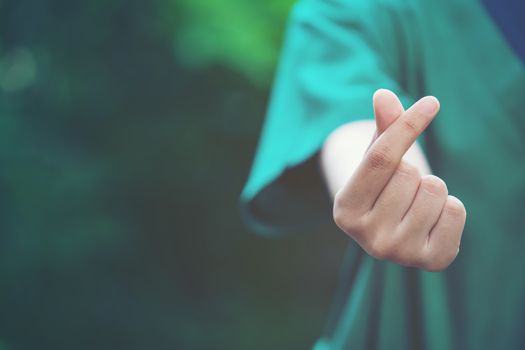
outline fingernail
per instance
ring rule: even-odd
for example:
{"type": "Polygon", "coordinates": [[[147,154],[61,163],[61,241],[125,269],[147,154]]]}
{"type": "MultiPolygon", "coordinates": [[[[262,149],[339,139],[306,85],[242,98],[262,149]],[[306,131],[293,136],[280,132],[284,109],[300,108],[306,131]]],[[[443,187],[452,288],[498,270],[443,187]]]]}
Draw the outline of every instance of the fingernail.
{"type": "Polygon", "coordinates": [[[433,116],[437,111],[439,107],[439,103],[437,99],[436,98],[431,96],[427,96],[418,101],[415,107],[419,113],[429,116],[433,116]]]}

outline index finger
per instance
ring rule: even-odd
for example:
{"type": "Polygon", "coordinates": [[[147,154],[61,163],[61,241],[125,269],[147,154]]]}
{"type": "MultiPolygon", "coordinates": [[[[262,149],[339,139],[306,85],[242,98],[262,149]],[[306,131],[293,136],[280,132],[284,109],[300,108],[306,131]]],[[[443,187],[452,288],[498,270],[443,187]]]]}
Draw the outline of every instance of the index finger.
{"type": "Polygon", "coordinates": [[[422,132],[426,129],[437,113],[439,109],[439,102],[434,96],[428,96],[422,98],[406,111],[381,134],[370,147],[365,155],[363,160],[353,175],[351,180],[343,188],[344,197],[352,201],[358,202],[359,207],[371,208],[397,168],[404,155],[422,132]]]}

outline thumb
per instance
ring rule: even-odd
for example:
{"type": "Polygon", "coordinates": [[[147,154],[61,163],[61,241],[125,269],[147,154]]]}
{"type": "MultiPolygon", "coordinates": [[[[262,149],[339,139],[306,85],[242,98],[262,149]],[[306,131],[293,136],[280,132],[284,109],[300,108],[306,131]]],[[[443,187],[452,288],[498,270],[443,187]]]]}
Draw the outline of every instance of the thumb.
{"type": "Polygon", "coordinates": [[[404,111],[404,109],[399,99],[392,91],[384,89],[379,89],[374,93],[373,98],[373,105],[376,123],[376,133],[375,137],[377,137],[383,133],[404,111]]]}

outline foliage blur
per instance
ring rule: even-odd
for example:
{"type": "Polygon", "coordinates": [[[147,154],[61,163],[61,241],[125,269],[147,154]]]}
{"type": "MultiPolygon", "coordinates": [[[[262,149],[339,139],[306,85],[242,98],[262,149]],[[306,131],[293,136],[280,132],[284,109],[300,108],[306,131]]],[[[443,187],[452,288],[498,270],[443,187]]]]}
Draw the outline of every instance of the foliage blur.
{"type": "Polygon", "coordinates": [[[339,236],[303,235],[274,240],[256,237],[245,228],[238,215],[237,198],[248,172],[262,121],[290,1],[279,1],[111,0],[72,1],[60,0],[0,0],[0,342],[1,349],[307,349],[323,329],[344,242],[339,236]]]}

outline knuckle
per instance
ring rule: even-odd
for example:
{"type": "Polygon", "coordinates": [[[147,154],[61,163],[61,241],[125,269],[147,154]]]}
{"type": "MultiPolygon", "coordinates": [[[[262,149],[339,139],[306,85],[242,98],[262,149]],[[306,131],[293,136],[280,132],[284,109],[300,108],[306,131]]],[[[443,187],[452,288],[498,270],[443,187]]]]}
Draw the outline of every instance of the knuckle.
{"type": "Polygon", "coordinates": [[[420,176],[419,170],[413,165],[405,161],[402,161],[399,165],[396,171],[399,175],[409,178],[419,178],[420,176]]]}
{"type": "Polygon", "coordinates": [[[453,217],[460,218],[466,217],[466,210],[463,204],[460,200],[455,197],[449,195],[445,204],[444,211],[449,215],[453,217]]]}
{"type": "Polygon", "coordinates": [[[341,193],[341,191],[338,191],[334,196],[334,213],[335,211],[343,208],[346,207],[346,203],[345,202],[344,197],[341,193]]]}
{"type": "Polygon", "coordinates": [[[342,230],[346,233],[352,236],[358,234],[362,230],[361,225],[362,227],[360,218],[356,216],[353,210],[344,205],[338,204],[340,202],[336,201],[333,208],[333,219],[336,225],[342,230]]]}
{"type": "Polygon", "coordinates": [[[449,249],[449,250],[437,252],[431,252],[424,260],[421,267],[425,270],[429,272],[437,272],[445,270],[449,265],[453,262],[457,255],[459,250],[455,250],[449,249]]]}
{"type": "Polygon", "coordinates": [[[446,185],[444,181],[438,177],[433,175],[425,175],[421,180],[421,187],[427,191],[435,195],[448,195],[448,190],[446,185]]]}
{"type": "Polygon", "coordinates": [[[418,126],[414,119],[407,118],[403,118],[401,121],[401,125],[404,131],[413,137],[417,137],[419,135],[420,131],[418,126]]]}
{"type": "Polygon", "coordinates": [[[413,242],[411,242],[410,233],[408,232],[398,232],[393,234],[396,238],[392,239],[391,248],[390,260],[391,260],[403,266],[412,267],[416,267],[420,266],[422,262],[421,253],[419,249],[414,246],[413,242]]]}
{"type": "Polygon", "coordinates": [[[385,259],[387,259],[403,266],[412,266],[408,264],[410,263],[408,256],[400,250],[394,247],[391,247],[385,259]]]}
{"type": "Polygon", "coordinates": [[[333,214],[333,218],[336,225],[344,231],[349,227],[348,222],[349,221],[345,211],[342,207],[334,205],[333,214]]]}
{"type": "Polygon", "coordinates": [[[402,235],[398,235],[397,233],[393,232],[389,239],[388,246],[389,252],[388,259],[397,263],[403,264],[407,259],[410,254],[410,250],[407,247],[407,241],[406,237],[402,235]]]}
{"type": "Polygon", "coordinates": [[[391,154],[391,150],[386,146],[381,146],[383,147],[378,147],[371,149],[367,156],[368,162],[371,168],[375,170],[387,169],[392,166],[393,160],[391,154]]]}
{"type": "Polygon", "coordinates": [[[404,266],[411,267],[419,267],[423,265],[424,263],[424,258],[419,250],[413,249],[405,249],[401,255],[399,257],[397,262],[402,265],[404,266]]]}
{"type": "Polygon", "coordinates": [[[387,241],[378,237],[370,241],[367,248],[365,249],[367,253],[377,259],[382,260],[392,260],[393,256],[392,250],[390,246],[387,241]]]}

